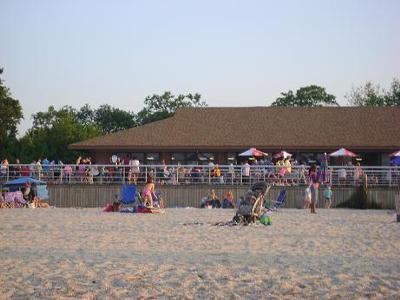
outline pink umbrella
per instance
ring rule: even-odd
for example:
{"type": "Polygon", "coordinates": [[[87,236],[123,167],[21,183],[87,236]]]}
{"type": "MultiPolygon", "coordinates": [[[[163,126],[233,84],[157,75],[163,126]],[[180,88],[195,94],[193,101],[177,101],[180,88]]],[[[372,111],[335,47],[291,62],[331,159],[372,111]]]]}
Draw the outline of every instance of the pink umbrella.
{"type": "Polygon", "coordinates": [[[272,157],[276,158],[280,158],[281,157],[285,158],[290,157],[293,155],[285,151],[281,151],[277,153],[272,157]]]}
{"type": "Polygon", "coordinates": [[[354,157],[358,156],[354,153],[344,148],[341,148],[329,154],[329,156],[336,157],[354,157]]]}
{"type": "Polygon", "coordinates": [[[257,157],[267,156],[268,154],[255,148],[251,148],[239,154],[239,156],[244,156],[248,157],[252,156],[257,157]]]}
{"type": "Polygon", "coordinates": [[[390,154],[389,156],[392,157],[400,157],[400,150],[399,150],[397,151],[396,151],[390,154]]]}

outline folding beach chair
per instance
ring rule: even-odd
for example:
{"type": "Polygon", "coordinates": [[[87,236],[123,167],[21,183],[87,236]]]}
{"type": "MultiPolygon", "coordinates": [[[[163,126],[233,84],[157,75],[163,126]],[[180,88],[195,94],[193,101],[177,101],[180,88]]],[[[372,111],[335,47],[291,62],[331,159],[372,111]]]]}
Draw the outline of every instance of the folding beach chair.
{"type": "Polygon", "coordinates": [[[265,207],[269,209],[269,210],[273,210],[277,211],[277,209],[281,207],[283,205],[286,198],[286,190],[281,190],[278,196],[276,201],[273,201],[272,204],[270,200],[268,204],[267,202],[265,207]]]}
{"type": "Polygon", "coordinates": [[[130,204],[139,204],[137,200],[138,200],[138,195],[136,185],[130,184],[125,184],[127,185],[123,185],[120,194],[120,202],[125,205],[130,204]]]}
{"type": "Polygon", "coordinates": [[[5,208],[14,208],[14,193],[12,192],[6,192],[5,194],[4,192],[4,196],[3,205],[1,205],[5,208]]]}
{"type": "Polygon", "coordinates": [[[286,190],[281,190],[280,194],[279,194],[277,199],[273,204],[273,209],[277,211],[277,209],[281,207],[283,205],[286,198],[286,190]]]}

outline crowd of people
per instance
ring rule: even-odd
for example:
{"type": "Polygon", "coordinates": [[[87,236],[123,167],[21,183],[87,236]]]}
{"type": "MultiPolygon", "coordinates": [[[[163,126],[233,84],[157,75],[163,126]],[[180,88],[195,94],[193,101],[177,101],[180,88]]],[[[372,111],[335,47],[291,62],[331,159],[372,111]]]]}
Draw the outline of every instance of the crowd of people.
{"type": "MultiPolygon", "coordinates": [[[[220,184],[234,184],[251,183],[259,181],[266,181],[273,185],[308,185],[316,175],[321,182],[329,182],[336,185],[361,185],[363,177],[367,174],[359,162],[354,165],[350,161],[341,168],[336,168],[334,174],[328,166],[326,156],[320,162],[310,163],[300,162],[290,157],[282,157],[274,159],[245,160],[237,164],[230,163],[221,167],[218,163],[211,161],[207,164],[184,165],[179,162],[173,165],[167,165],[164,161],[156,162],[151,166],[143,166],[135,156],[128,155],[123,158],[113,155],[107,165],[96,165],[90,157],[78,157],[75,162],[65,164],[59,160],[37,159],[28,164],[21,164],[18,158],[11,165],[6,158],[1,161],[0,170],[0,182],[23,176],[31,177],[57,183],[111,183],[115,182],[146,183],[147,177],[152,177],[156,183],[163,184],[205,183],[220,184]]],[[[368,184],[373,186],[383,183],[400,181],[400,167],[393,167],[385,170],[385,174],[369,171],[368,176],[368,184]]]]}

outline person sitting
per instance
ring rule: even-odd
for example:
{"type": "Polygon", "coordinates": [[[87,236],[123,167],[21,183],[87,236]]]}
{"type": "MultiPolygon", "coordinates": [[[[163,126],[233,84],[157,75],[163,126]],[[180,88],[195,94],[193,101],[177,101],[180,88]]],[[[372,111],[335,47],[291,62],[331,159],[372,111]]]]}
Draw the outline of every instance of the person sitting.
{"type": "Polygon", "coordinates": [[[219,199],[216,194],[214,189],[212,189],[207,197],[203,197],[201,201],[202,202],[201,205],[202,208],[220,208],[221,206],[220,200],[219,199]]]}
{"type": "Polygon", "coordinates": [[[212,189],[208,198],[209,202],[210,201],[212,208],[219,208],[221,207],[221,203],[220,200],[216,194],[214,189],[212,189]]]}
{"type": "Polygon", "coordinates": [[[120,212],[121,203],[117,201],[115,201],[111,204],[109,203],[104,207],[103,212],[120,212]]]}
{"type": "Polygon", "coordinates": [[[142,190],[142,198],[145,206],[148,206],[153,207],[153,195],[155,191],[155,185],[152,177],[148,177],[147,182],[143,189],[142,190]]]}
{"type": "Polygon", "coordinates": [[[222,208],[235,208],[235,203],[233,195],[234,194],[230,191],[228,191],[223,201],[222,208]]]}

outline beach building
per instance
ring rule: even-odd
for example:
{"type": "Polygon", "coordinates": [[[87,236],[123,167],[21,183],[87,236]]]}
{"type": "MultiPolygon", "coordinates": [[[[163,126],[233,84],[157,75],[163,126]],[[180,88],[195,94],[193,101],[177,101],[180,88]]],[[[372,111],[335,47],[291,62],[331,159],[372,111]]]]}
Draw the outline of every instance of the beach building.
{"type": "Polygon", "coordinates": [[[283,150],[290,152],[296,160],[318,159],[324,152],[328,152],[344,147],[358,154],[364,165],[389,165],[389,154],[394,151],[400,149],[400,107],[321,107],[315,108],[293,107],[205,107],[203,108],[179,108],[174,116],[163,120],[76,143],[69,145],[70,149],[88,151],[97,163],[109,163],[111,155],[116,155],[122,158],[135,157],[145,164],[155,164],[163,160],[168,164],[177,162],[189,164],[214,162],[224,164],[244,160],[237,155],[251,146],[268,153],[273,153],[283,150]]]}

